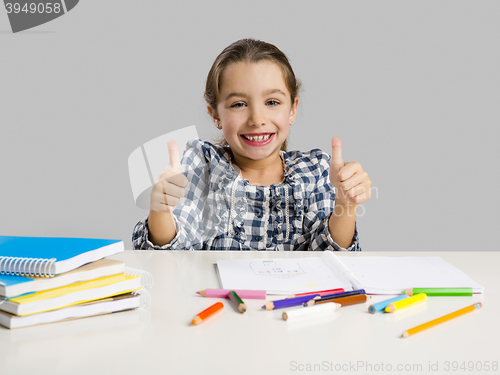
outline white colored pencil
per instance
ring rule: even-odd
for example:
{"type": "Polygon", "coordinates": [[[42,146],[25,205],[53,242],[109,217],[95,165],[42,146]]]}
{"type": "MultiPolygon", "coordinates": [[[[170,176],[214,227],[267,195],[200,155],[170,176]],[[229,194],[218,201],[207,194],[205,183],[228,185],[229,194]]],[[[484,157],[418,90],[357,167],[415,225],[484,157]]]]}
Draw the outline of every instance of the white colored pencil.
{"type": "Polygon", "coordinates": [[[339,303],[332,302],[325,303],[316,305],[303,308],[298,308],[287,311],[285,311],[282,315],[283,320],[288,321],[289,319],[296,320],[294,319],[315,318],[330,315],[342,306],[339,303]]]}

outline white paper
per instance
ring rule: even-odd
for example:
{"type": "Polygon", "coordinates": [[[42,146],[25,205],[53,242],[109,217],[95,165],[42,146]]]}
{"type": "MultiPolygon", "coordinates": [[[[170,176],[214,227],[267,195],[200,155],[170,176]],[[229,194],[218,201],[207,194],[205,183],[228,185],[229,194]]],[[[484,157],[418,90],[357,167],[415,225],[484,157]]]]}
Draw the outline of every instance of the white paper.
{"type": "Polygon", "coordinates": [[[334,273],[320,257],[314,258],[278,259],[256,259],[234,260],[220,260],[217,262],[220,280],[224,289],[238,289],[265,290],[270,294],[291,294],[312,291],[340,288],[346,288],[350,290],[350,284],[334,273]]]}
{"type": "MultiPolygon", "coordinates": [[[[323,258],[328,254],[323,254],[323,257],[306,258],[221,260],[217,261],[221,286],[225,289],[238,289],[265,290],[270,294],[290,294],[338,288],[342,288],[347,291],[357,288],[342,276],[336,267],[328,265],[323,258]]],[[[482,293],[484,288],[461,271],[439,257],[349,257],[337,255],[337,257],[352,273],[366,292],[370,294],[398,294],[405,289],[415,287],[472,287],[475,293],[482,293]]]]}

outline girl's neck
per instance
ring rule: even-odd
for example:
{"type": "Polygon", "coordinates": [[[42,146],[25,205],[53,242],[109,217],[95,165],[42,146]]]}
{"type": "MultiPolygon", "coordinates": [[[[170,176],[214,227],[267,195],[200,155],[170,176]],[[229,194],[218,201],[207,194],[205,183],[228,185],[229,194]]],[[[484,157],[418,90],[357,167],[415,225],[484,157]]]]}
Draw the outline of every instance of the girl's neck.
{"type": "Polygon", "coordinates": [[[269,186],[273,184],[279,184],[284,179],[284,164],[282,158],[281,159],[279,152],[274,153],[262,160],[254,160],[241,157],[230,152],[232,157],[232,163],[234,163],[240,168],[242,177],[250,182],[250,184],[257,186],[269,186]]]}

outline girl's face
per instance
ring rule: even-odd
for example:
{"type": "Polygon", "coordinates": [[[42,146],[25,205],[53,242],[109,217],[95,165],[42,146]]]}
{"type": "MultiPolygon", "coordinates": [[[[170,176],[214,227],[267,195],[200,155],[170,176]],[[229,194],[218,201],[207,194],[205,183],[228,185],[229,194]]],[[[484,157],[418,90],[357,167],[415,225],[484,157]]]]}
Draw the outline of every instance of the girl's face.
{"type": "Polygon", "coordinates": [[[285,83],[282,72],[277,64],[267,61],[263,61],[256,63],[234,63],[227,66],[221,77],[221,89],[216,114],[209,110],[214,118],[219,118],[224,136],[236,158],[240,157],[253,160],[263,160],[278,153],[282,144],[287,138],[290,124],[295,120],[298,103],[297,97],[295,103],[291,103],[290,93],[285,83]]]}

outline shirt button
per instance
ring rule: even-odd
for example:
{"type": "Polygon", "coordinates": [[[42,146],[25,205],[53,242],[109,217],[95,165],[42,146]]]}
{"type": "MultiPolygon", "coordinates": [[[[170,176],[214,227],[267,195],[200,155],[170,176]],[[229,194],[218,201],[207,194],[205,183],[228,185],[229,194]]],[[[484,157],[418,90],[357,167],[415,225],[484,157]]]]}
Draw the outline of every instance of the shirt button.
{"type": "Polygon", "coordinates": [[[262,237],[260,236],[256,236],[255,239],[257,241],[261,241],[262,239],[262,237]]]}
{"type": "Polygon", "coordinates": [[[259,190],[257,190],[256,195],[257,197],[261,197],[262,196],[262,192],[259,190]]]}

